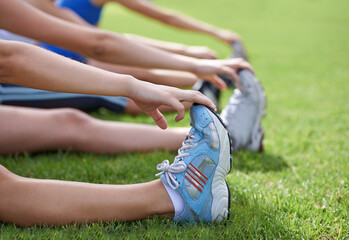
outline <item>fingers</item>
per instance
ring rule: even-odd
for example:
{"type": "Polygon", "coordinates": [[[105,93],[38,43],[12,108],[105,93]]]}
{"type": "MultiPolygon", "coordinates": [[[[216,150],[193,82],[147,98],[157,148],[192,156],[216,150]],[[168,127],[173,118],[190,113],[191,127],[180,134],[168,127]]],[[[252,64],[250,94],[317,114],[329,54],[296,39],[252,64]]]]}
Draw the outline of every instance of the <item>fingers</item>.
{"type": "Polygon", "coordinates": [[[252,67],[248,62],[241,58],[236,58],[238,59],[231,59],[226,61],[230,62],[229,61],[232,63],[228,63],[226,64],[237,70],[242,69],[247,69],[251,71],[253,74],[254,72],[254,71],[252,67]]]}
{"type": "Polygon", "coordinates": [[[201,93],[197,91],[191,90],[184,90],[180,91],[182,92],[180,96],[177,98],[182,102],[189,102],[201,104],[209,107],[215,110],[217,110],[216,106],[214,105],[212,101],[201,93]]]}
{"type": "Polygon", "coordinates": [[[223,67],[222,70],[223,72],[221,73],[224,73],[231,77],[236,81],[234,82],[238,85],[236,86],[241,86],[240,79],[238,75],[234,69],[227,67],[223,67]]]}
{"type": "Polygon", "coordinates": [[[217,59],[218,57],[216,53],[212,51],[210,51],[208,55],[208,59],[217,59]]]}
{"type": "Polygon", "coordinates": [[[216,85],[219,90],[225,90],[227,87],[226,83],[220,78],[216,75],[213,75],[210,80],[210,82],[211,82],[216,85]]]}
{"type": "Polygon", "coordinates": [[[161,112],[157,109],[153,110],[153,111],[146,113],[151,116],[156,124],[162,129],[166,129],[168,125],[167,126],[167,122],[165,118],[161,112]]]}
{"type": "Polygon", "coordinates": [[[179,101],[178,97],[176,98],[171,98],[169,99],[169,103],[176,111],[177,113],[177,117],[176,115],[175,121],[177,122],[183,119],[185,115],[185,108],[183,104],[179,101]]]}
{"type": "Polygon", "coordinates": [[[217,59],[217,54],[213,51],[207,47],[193,47],[191,50],[191,56],[196,57],[194,58],[205,59],[217,59]]]}

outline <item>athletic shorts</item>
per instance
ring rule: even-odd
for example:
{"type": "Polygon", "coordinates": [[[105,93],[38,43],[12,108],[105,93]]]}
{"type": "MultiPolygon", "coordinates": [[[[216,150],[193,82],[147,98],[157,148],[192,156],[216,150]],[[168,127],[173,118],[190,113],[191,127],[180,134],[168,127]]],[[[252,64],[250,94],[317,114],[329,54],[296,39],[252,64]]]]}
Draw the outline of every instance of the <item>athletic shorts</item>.
{"type": "Polygon", "coordinates": [[[22,87],[10,84],[0,84],[0,104],[7,105],[50,109],[51,108],[65,108],[67,107],[72,108],[79,109],[83,111],[92,111],[96,110],[100,108],[105,108],[111,111],[118,113],[124,112],[128,99],[124,97],[114,97],[106,96],[88,95],[80,94],[62,93],[40,90],[30,88],[22,87]]]}
{"type": "Polygon", "coordinates": [[[43,48],[50,51],[66,57],[73,60],[78,61],[82,63],[87,63],[87,58],[81,55],[76,53],[59,47],[41,42],[38,42],[38,45],[43,48]]]}
{"type": "Polygon", "coordinates": [[[36,41],[32,39],[21,36],[7,31],[2,29],[0,29],[0,39],[3,40],[7,40],[23,42],[30,44],[35,44],[36,41]]]}
{"type": "MultiPolygon", "coordinates": [[[[121,97],[114,97],[91,95],[63,93],[33,89],[10,84],[4,84],[0,83],[0,104],[7,105],[28,107],[41,108],[62,108],[67,107],[79,109],[85,111],[92,111],[101,108],[105,108],[117,113],[123,113],[127,104],[127,98],[121,97]]],[[[20,36],[4,30],[0,29],[0,39],[24,42],[31,44],[35,44],[35,40],[20,36]]],[[[61,49],[71,59],[86,63],[86,58],[72,52],[56,47],[57,49],[61,49]]]]}

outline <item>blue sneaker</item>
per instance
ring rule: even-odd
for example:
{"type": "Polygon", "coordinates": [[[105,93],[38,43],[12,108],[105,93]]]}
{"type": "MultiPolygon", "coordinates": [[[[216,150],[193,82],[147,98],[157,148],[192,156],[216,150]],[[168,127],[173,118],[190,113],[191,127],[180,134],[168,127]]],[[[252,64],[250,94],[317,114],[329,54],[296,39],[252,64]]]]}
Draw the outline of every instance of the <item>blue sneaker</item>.
{"type": "Polygon", "coordinates": [[[228,186],[225,179],[231,168],[232,160],[231,154],[232,150],[228,132],[219,116],[212,110],[202,105],[193,105],[190,110],[191,122],[192,127],[184,142],[182,147],[178,150],[178,154],[175,158],[174,162],[170,166],[167,160],[157,166],[157,169],[163,171],[158,175],[161,175],[161,181],[168,186],[178,191],[184,200],[185,206],[183,211],[176,220],[180,222],[202,222],[221,221],[229,217],[230,199],[230,194],[228,186]]]}

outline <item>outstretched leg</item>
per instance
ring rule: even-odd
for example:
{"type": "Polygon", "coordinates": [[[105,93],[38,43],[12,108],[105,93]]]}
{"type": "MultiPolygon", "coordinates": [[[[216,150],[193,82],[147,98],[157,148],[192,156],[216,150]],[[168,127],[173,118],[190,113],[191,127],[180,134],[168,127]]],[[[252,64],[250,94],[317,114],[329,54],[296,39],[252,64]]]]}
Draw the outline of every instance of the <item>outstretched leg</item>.
{"type": "Polygon", "coordinates": [[[25,152],[33,152],[49,150],[66,149],[74,151],[102,153],[111,153],[142,151],[152,151],[158,149],[178,150],[189,129],[183,128],[171,128],[166,130],[162,130],[156,126],[106,121],[95,119],[80,111],[71,109],[59,109],[47,110],[4,106],[0,106],[0,148],[0,154],[7,154],[25,152]]]}
{"type": "Polygon", "coordinates": [[[15,175],[0,165],[0,221],[8,222],[23,226],[42,224],[52,225],[76,223],[94,222],[99,220],[105,222],[116,220],[121,221],[136,220],[156,216],[173,218],[174,208],[170,198],[162,183],[158,180],[146,183],[127,185],[117,185],[95,184],[77,182],[50,180],[43,180],[26,178],[15,175]]]}

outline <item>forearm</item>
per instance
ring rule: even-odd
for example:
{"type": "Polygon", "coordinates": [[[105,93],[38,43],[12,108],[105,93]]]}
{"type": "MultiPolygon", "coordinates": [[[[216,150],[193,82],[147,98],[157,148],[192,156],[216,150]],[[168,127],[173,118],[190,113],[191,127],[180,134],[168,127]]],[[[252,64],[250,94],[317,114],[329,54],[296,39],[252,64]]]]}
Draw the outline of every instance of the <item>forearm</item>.
{"type": "Polygon", "coordinates": [[[125,34],[125,36],[129,38],[143,43],[162,50],[178,54],[183,55],[187,55],[186,52],[186,48],[187,46],[183,44],[158,40],[148,38],[131,34],[125,34]]]}
{"type": "Polygon", "coordinates": [[[132,76],[116,74],[110,72],[88,66],[55,54],[27,44],[5,41],[0,41],[0,82],[7,83],[11,83],[23,86],[40,89],[54,91],[75,93],[99,95],[122,96],[128,96],[130,91],[130,87],[135,80],[132,76]]]}
{"type": "Polygon", "coordinates": [[[148,1],[144,0],[136,0],[132,1],[126,0],[114,0],[128,8],[141,14],[153,19],[174,27],[186,30],[198,32],[208,34],[216,37],[217,28],[209,24],[175,13],[160,8],[148,1]]]}
{"type": "Polygon", "coordinates": [[[130,66],[122,65],[111,64],[90,59],[88,63],[89,65],[106,70],[117,73],[131,75],[135,78],[153,83],[158,84],[183,88],[191,87],[198,81],[198,77],[194,74],[187,72],[171,70],[155,69],[135,67],[130,66]]]}
{"type": "Polygon", "coordinates": [[[70,22],[85,26],[90,26],[90,24],[89,24],[85,21],[78,15],[74,12],[69,9],[64,8],[60,8],[56,6],[55,7],[54,1],[48,0],[24,0],[33,6],[51,15],[70,22]]]}
{"type": "Polygon", "coordinates": [[[124,64],[137,66],[175,69],[196,72],[195,59],[179,55],[173,54],[130,40],[123,36],[109,32],[87,27],[76,25],[51,16],[34,8],[23,2],[16,0],[9,1],[11,2],[0,1],[0,27],[18,34],[51,44],[59,46],[78,53],[84,56],[111,63],[124,64]]]}
{"type": "Polygon", "coordinates": [[[148,81],[156,84],[160,84],[164,85],[177,87],[182,88],[190,88],[194,86],[194,85],[199,79],[196,75],[188,72],[169,70],[155,69],[151,69],[152,79],[148,81]]]}
{"type": "Polygon", "coordinates": [[[197,32],[207,34],[216,37],[216,33],[219,32],[217,28],[207,23],[202,22],[182,15],[171,13],[168,17],[164,22],[166,24],[178,28],[185,30],[197,32]]]}
{"type": "Polygon", "coordinates": [[[181,70],[195,72],[196,69],[197,59],[172,53],[138,42],[138,41],[129,39],[121,35],[103,31],[104,35],[102,33],[99,46],[103,46],[98,54],[96,54],[95,58],[102,61],[106,61],[112,63],[122,64],[143,67],[168,69],[181,70]]]}

